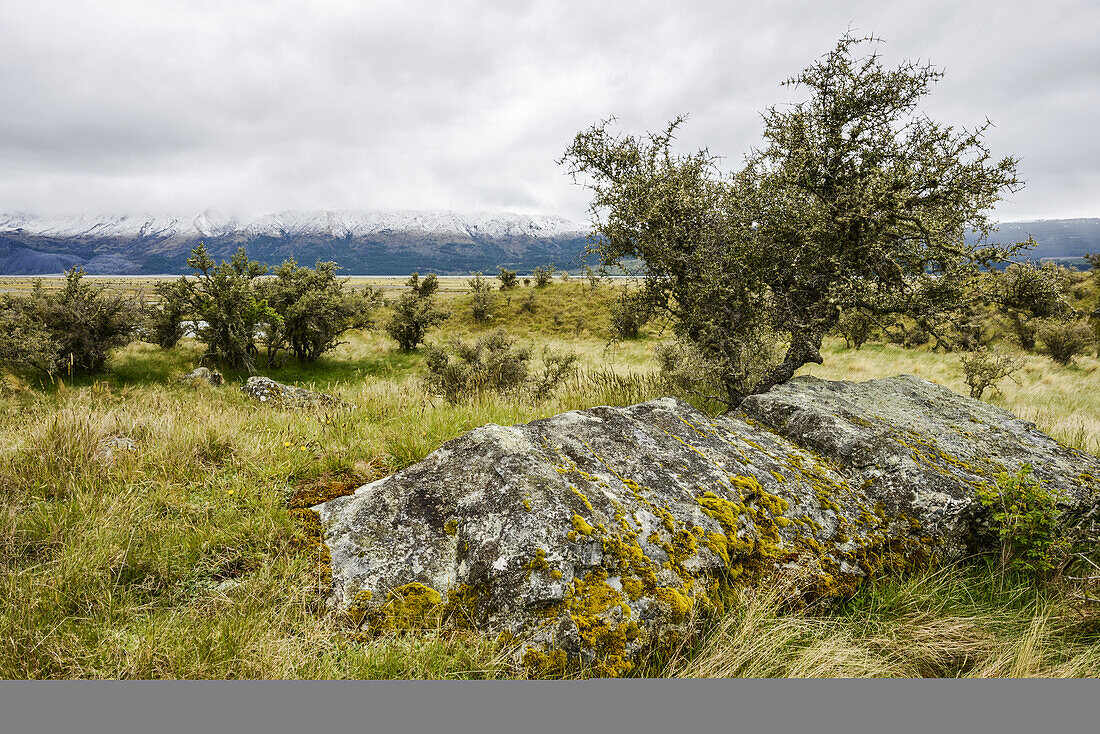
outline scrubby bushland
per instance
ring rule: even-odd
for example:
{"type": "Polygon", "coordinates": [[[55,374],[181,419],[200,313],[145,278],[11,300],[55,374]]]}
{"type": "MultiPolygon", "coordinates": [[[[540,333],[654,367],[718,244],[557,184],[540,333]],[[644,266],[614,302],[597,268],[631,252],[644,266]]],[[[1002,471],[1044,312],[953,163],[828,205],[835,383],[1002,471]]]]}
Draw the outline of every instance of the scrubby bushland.
{"type": "Polygon", "coordinates": [[[315,268],[300,267],[292,260],[288,260],[274,270],[274,279],[260,283],[259,292],[276,317],[265,323],[269,359],[275,359],[280,350],[288,350],[301,362],[313,362],[340,343],[339,337],[350,329],[370,327],[371,315],[380,302],[380,292],[370,288],[358,293],[346,291],[342,280],[336,276],[337,265],[332,262],[318,262],[315,268]]]}
{"type": "Polygon", "coordinates": [[[483,392],[500,393],[527,389],[535,399],[544,399],[566,378],[575,371],[576,355],[554,353],[546,350],[543,355],[543,370],[534,374],[530,372],[531,349],[515,345],[515,339],[498,329],[471,343],[456,339],[451,341],[446,348],[430,347],[427,351],[425,363],[428,370],[426,384],[443,395],[448,402],[453,403],[483,392]]]}
{"type": "Polygon", "coordinates": [[[139,326],[142,310],[136,299],[108,291],[104,286],[93,285],[84,280],[84,270],[75,267],[67,271],[63,289],[49,294],[37,282],[30,296],[23,298],[5,297],[0,303],[0,361],[10,367],[30,367],[48,374],[59,372],[82,374],[92,374],[104,371],[109,350],[128,344],[133,339],[139,326]]]}
{"type": "Polygon", "coordinates": [[[472,318],[479,323],[485,323],[491,320],[494,303],[493,289],[490,280],[484,277],[481,272],[476,272],[467,282],[471,296],[472,318]]]}
{"type": "MultiPolygon", "coordinates": [[[[972,278],[980,266],[1005,258],[1008,248],[968,245],[962,236],[968,228],[989,233],[988,211],[1004,192],[1018,189],[1014,157],[993,162],[983,141],[986,125],[970,131],[938,124],[919,111],[917,104],[943,74],[933,67],[910,62],[888,70],[876,54],[856,55],[864,40],[845,35],[832,51],[786,83],[810,91],[809,99],[764,113],[764,145],[749,155],[743,168],[727,176],[717,169],[717,158],[704,150],[686,156],[672,151],[672,142],[683,119],[675,119],[664,131],[641,138],[612,134],[608,120],[578,134],[561,160],[593,189],[594,247],[608,266],[635,257],[645,265],[645,292],[655,308],[669,314],[674,330],[721,370],[720,392],[714,396],[729,406],[790,378],[803,364],[820,362],[822,339],[835,327],[843,309],[862,308],[879,315],[906,312],[918,287],[942,294],[951,284],[972,278]],[[749,363],[762,359],[748,344],[773,339],[786,347],[761,375],[749,363]]],[[[950,312],[953,303],[947,298],[934,303],[936,312],[950,312]]]]}
{"type": "Polygon", "coordinates": [[[448,318],[450,312],[437,306],[433,297],[438,288],[438,280],[434,274],[430,274],[421,280],[419,274],[414,272],[407,282],[410,291],[403,294],[393,307],[393,313],[386,327],[387,333],[396,340],[401,350],[412,351],[422,342],[428,329],[448,318]]]}
{"type": "Polygon", "coordinates": [[[180,322],[186,314],[196,320],[196,336],[206,345],[205,360],[249,372],[254,371],[259,354],[259,343],[266,347],[268,363],[279,362],[281,352],[290,352],[301,362],[313,362],[340,343],[339,337],[349,329],[369,327],[371,314],[380,302],[380,294],[372,289],[357,293],[346,291],[342,280],[336,276],[337,265],[331,262],[318,262],[315,268],[302,267],[291,259],[274,269],[273,278],[262,278],[272,270],[265,264],[249,259],[243,247],[228,261],[216,265],[201,242],[192,252],[187,264],[196,271],[196,276],[156,286],[162,300],[150,318],[150,331],[161,346],[173,346],[179,338],[180,322]]]}

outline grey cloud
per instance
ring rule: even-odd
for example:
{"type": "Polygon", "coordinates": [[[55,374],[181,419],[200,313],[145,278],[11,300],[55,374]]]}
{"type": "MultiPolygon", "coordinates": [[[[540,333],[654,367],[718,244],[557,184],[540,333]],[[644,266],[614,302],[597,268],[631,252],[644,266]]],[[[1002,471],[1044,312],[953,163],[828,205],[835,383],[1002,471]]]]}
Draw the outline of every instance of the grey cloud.
{"type": "Polygon", "coordinates": [[[798,94],[778,84],[830,48],[848,27],[887,39],[880,49],[888,63],[907,58],[929,59],[947,72],[925,107],[933,117],[955,125],[976,125],[989,116],[996,124],[987,138],[995,154],[1018,154],[1028,186],[997,210],[1001,218],[1099,216],[1100,140],[1093,133],[1100,80],[1099,6],[1091,2],[907,3],[859,2],[842,7],[806,0],[769,3],[565,2],[312,3],[294,2],[65,3],[42,0],[32,3],[6,3],[0,13],[0,210],[73,211],[191,210],[208,206],[245,213],[315,207],[505,209],[583,217],[589,196],[554,163],[578,129],[614,113],[627,133],[657,129],[678,113],[691,115],[678,140],[687,149],[706,146],[732,168],[760,138],[760,112],[798,94]]]}

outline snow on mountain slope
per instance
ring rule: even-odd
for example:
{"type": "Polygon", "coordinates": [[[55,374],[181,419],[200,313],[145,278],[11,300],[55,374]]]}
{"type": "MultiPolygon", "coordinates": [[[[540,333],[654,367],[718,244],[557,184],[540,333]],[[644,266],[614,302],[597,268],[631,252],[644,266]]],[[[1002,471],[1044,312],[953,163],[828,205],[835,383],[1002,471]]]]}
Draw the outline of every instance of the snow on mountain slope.
{"type": "Polygon", "coordinates": [[[473,239],[527,236],[535,238],[584,236],[585,226],[557,216],[502,213],[478,213],[466,215],[448,211],[287,211],[272,213],[247,221],[242,221],[207,210],[195,216],[154,215],[117,215],[49,217],[23,213],[0,214],[0,233],[20,231],[25,234],[59,238],[124,239],[218,237],[239,233],[249,236],[273,236],[278,237],[316,235],[336,237],[363,236],[380,233],[407,232],[462,235],[473,239]]]}
{"type": "Polygon", "coordinates": [[[187,272],[186,260],[193,247],[203,240],[214,259],[224,259],[243,246],[251,257],[273,265],[292,258],[301,262],[335,261],[349,273],[395,274],[420,270],[447,273],[490,271],[503,266],[525,270],[552,262],[560,266],[575,265],[583,255],[586,227],[560,217],[493,213],[463,214],[447,211],[281,211],[244,221],[209,210],[193,215],[36,216],[29,214],[0,214],[0,274],[57,272],[62,266],[79,265],[89,272],[119,274],[187,272]]]}

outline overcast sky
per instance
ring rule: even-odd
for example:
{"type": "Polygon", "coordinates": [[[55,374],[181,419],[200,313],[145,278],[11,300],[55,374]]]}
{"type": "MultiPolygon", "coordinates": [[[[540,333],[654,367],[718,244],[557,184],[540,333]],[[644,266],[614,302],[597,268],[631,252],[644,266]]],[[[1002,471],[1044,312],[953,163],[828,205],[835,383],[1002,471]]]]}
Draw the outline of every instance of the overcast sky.
{"type": "Polygon", "coordinates": [[[283,209],[444,209],[558,214],[583,221],[589,197],[555,162],[578,130],[614,113],[624,132],[645,133],[681,113],[691,116],[679,139],[685,150],[706,146],[734,168],[761,137],[760,111],[793,98],[779,83],[831,48],[848,27],[884,38],[879,50],[888,62],[920,57],[947,72],[923,107],[935,120],[964,127],[993,120],[987,140],[995,155],[1015,154],[1027,187],[997,208],[1000,220],[1100,216],[1100,2],[1045,0],[978,2],[828,2],[824,0],[752,2],[449,2],[101,1],[4,0],[0,6],[0,210],[51,213],[193,212],[208,208],[245,216],[283,209]]]}

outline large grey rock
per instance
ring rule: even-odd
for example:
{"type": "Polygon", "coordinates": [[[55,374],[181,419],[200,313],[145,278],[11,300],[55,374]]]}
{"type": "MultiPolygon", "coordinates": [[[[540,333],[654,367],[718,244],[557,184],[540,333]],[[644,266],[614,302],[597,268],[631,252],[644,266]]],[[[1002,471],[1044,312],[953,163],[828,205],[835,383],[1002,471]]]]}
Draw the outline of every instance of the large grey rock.
{"type": "Polygon", "coordinates": [[[1029,463],[1035,476],[1063,500],[1064,507],[1095,510],[1095,490],[1100,487],[1097,457],[1061,444],[1005,410],[961,396],[944,387],[907,375],[895,377],[858,383],[799,378],[742,401],[740,415],[756,422],[846,468],[890,515],[905,513],[918,518],[926,532],[939,541],[946,556],[958,556],[978,549],[973,544],[982,542],[981,523],[985,514],[975,497],[974,489],[994,479],[999,472],[1014,472],[1029,463]]]}
{"type": "Polygon", "coordinates": [[[401,628],[444,618],[517,641],[517,656],[533,667],[556,666],[575,658],[614,674],[628,669],[642,645],[684,632],[697,613],[719,610],[731,585],[764,581],[777,570],[796,571],[809,595],[846,595],[866,576],[938,557],[956,557],[983,541],[984,514],[972,490],[997,474],[1030,463],[1075,517],[1096,512],[1100,459],[1062,446],[1006,412],[909,376],[852,384],[801,378],[745,402],[739,415],[712,418],[670,397],[624,408],[600,407],[510,427],[486,425],[445,444],[421,463],[316,507],[331,556],[332,604],[369,630],[401,628]]]}
{"type": "Polygon", "coordinates": [[[266,377],[254,376],[248,379],[241,389],[251,398],[265,404],[297,408],[312,408],[345,409],[353,406],[334,396],[280,383],[266,377]]]}

